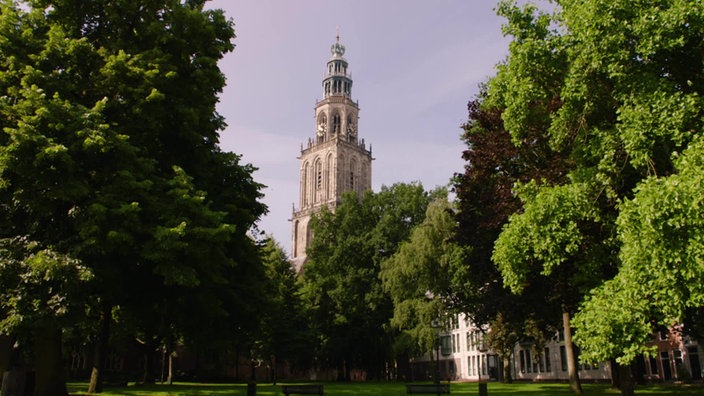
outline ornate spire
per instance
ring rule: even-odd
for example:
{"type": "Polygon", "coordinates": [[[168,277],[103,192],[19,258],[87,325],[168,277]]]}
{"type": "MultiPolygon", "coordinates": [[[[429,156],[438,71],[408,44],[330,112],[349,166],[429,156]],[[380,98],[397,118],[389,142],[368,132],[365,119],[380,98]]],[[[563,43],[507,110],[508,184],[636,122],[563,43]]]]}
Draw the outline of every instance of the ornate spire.
{"type": "Polygon", "coordinates": [[[340,45],[339,27],[337,27],[336,30],[336,43],[331,46],[331,51],[333,55],[334,58],[340,58],[344,55],[345,49],[345,48],[341,43],[340,45]]]}
{"type": "Polygon", "coordinates": [[[339,28],[336,35],[336,41],[331,47],[332,58],[327,63],[327,72],[323,81],[323,85],[325,98],[332,96],[343,96],[350,97],[352,84],[351,76],[347,70],[348,66],[347,62],[343,57],[346,48],[340,43],[339,28]]]}

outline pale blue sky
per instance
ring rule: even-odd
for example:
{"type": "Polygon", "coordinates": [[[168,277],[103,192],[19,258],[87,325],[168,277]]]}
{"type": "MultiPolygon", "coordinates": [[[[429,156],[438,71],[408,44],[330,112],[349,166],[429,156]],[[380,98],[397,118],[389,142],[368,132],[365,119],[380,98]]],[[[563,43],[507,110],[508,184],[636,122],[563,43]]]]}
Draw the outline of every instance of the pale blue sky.
{"type": "Polygon", "coordinates": [[[352,97],[360,106],[359,134],[373,150],[372,177],[373,190],[398,182],[420,181],[426,189],[448,184],[452,175],[463,170],[461,132],[460,126],[467,118],[466,103],[478,92],[478,85],[494,73],[494,67],[507,54],[508,40],[500,33],[503,20],[494,13],[495,2],[487,0],[329,0],[213,0],[209,7],[222,8],[235,23],[236,49],[219,64],[227,77],[227,86],[221,97],[219,111],[230,125],[221,134],[221,148],[243,155],[243,160],[259,168],[253,177],[266,186],[264,200],[271,212],[259,222],[260,228],[274,237],[290,252],[292,203],[298,207],[300,146],[315,132],[314,105],[322,96],[321,82],[338,26],[353,80],[352,97]]]}

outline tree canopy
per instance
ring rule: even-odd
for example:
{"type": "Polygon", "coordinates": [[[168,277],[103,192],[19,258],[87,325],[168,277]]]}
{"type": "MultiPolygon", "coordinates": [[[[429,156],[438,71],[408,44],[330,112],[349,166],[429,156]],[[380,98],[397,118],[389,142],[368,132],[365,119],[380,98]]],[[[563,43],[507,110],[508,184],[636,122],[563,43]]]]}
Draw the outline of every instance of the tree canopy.
{"type": "Polygon", "coordinates": [[[317,354],[319,368],[338,368],[338,377],[349,379],[350,371],[355,368],[365,369],[370,378],[383,378],[386,363],[392,359],[391,343],[392,337],[388,322],[393,310],[391,299],[382,286],[379,276],[381,262],[395,253],[398,245],[409,237],[412,228],[424,220],[426,208],[434,193],[427,193],[420,184],[399,184],[388,187],[384,186],[379,193],[366,192],[362,198],[353,193],[345,194],[341,203],[334,208],[334,212],[326,208],[314,217],[312,224],[314,237],[306,252],[309,258],[303,269],[303,293],[311,308],[312,320],[320,348],[317,354]]]}
{"type": "Polygon", "coordinates": [[[457,262],[463,260],[465,253],[463,248],[454,241],[455,231],[457,227],[452,206],[445,195],[429,202],[424,220],[412,229],[409,238],[401,243],[393,255],[382,262],[380,275],[384,289],[389,293],[393,301],[393,316],[390,324],[407,334],[413,342],[415,354],[434,350],[438,331],[432,324],[446,321],[448,316],[453,314],[449,300],[451,268],[457,262]]]}
{"type": "MultiPolygon", "coordinates": [[[[702,131],[703,44],[704,8],[698,1],[661,1],[641,3],[596,0],[582,1],[556,1],[552,15],[531,5],[520,7],[509,1],[500,2],[498,11],[508,19],[504,32],[512,37],[509,55],[489,82],[485,107],[502,109],[502,122],[516,145],[530,143],[535,132],[547,139],[551,150],[567,158],[570,164],[567,179],[549,181],[537,179],[516,189],[524,207],[513,215],[497,240],[493,256],[507,284],[518,291],[538,276],[556,276],[570,286],[561,294],[569,312],[574,313],[589,290],[619,273],[614,281],[622,288],[631,283],[632,264],[635,238],[645,236],[636,231],[653,220],[644,207],[634,208],[652,198],[650,177],[672,177],[682,170],[675,164],[702,131]]],[[[610,325],[618,326],[625,318],[590,323],[582,316],[580,346],[604,358],[619,358],[622,363],[630,361],[645,336],[632,338],[630,344],[595,352],[608,344],[586,335],[598,333],[585,327],[610,325]]],[[[682,272],[668,265],[663,256],[652,257],[661,270],[648,273],[650,285],[684,272],[691,281],[701,275],[684,264],[682,272]]],[[[591,296],[589,307],[604,309],[595,302],[606,292],[602,289],[591,296]]],[[[631,320],[640,321],[651,315],[634,308],[631,320]]],[[[673,299],[680,313],[693,300],[673,299]]],[[[672,179],[672,189],[688,188],[672,179]]],[[[603,287],[614,292],[617,284],[608,282],[603,287]]],[[[675,221],[676,215],[665,211],[668,221],[675,221]]]]}
{"type": "Polygon", "coordinates": [[[238,155],[219,150],[218,133],[226,125],[214,108],[225,81],[216,61],[233,49],[234,28],[219,10],[204,10],[202,1],[96,2],[37,0],[16,2],[4,0],[0,4],[0,194],[3,238],[26,237],[46,249],[74,258],[94,274],[87,286],[101,318],[111,319],[114,306],[137,321],[138,331],[156,342],[180,336],[193,341],[217,340],[239,328],[251,328],[252,320],[241,320],[254,314],[264,277],[255,243],[247,234],[266,209],[260,202],[262,186],[252,179],[253,166],[240,163],[238,155]],[[213,326],[194,326],[198,319],[213,326]]]}
{"type": "Polygon", "coordinates": [[[676,161],[676,173],[667,177],[650,177],[637,187],[634,198],[625,202],[621,207],[618,223],[621,244],[620,256],[622,265],[616,277],[592,292],[575,318],[578,329],[577,340],[583,347],[584,358],[588,360],[601,360],[615,357],[620,363],[629,364],[639,355],[653,353],[647,343],[652,337],[654,325],[666,328],[679,328],[685,323],[687,310],[704,307],[704,290],[702,286],[704,254],[704,229],[701,192],[704,185],[704,147],[698,138],[676,161]]]}

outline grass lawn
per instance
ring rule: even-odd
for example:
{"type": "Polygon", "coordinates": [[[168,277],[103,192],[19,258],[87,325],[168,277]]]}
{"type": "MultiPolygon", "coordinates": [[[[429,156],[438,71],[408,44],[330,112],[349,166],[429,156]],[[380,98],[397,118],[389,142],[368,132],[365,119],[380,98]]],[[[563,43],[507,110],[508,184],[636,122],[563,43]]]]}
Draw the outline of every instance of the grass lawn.
{"type": "MultiPolygon", "coordinates": [[[[246,384],[214,384],[176,383],[172,385],[159,385],[142,386],[131,384],[127,387],[119,388],[108,388],[101,394],[105,396],[135,396],[139,395],[154,396],[197,396],[206,395],[223,396],[246,396],[246,384]]],[[[333,396],[337,395],[344,396],[360,395],[371,396],[405,396],[405,385],[401,383],[324,383],[325,395],[333,396]]],[[[512,384],[488,383],[488,392],[489,396],[510,396],[527,395],[531,396],[548,395],[572,395],[567,384],[539,383],[518,383],[512,384]]],[[[639,387],[635,390],[637,395],[661,396],[680,395],[704,395],[704,386],[699,385],[656,385],[644,387],[639,387]]],[[[611,390],[608,385],[598,384],[583,384],[584,395],[619,395],[618,391],[611,390]]],[[[451,389],[452,394],[461,395],[478,395],[478,387],[476,383],[452,383],[451,389]]],[[[282,395],[279,386],[274,386],[270,383],[257,384],[257,395],[282,395]]],[[[69,390],[72,395],[88,395],[85,391],[87,383],[69,383],[69,390]]]]}

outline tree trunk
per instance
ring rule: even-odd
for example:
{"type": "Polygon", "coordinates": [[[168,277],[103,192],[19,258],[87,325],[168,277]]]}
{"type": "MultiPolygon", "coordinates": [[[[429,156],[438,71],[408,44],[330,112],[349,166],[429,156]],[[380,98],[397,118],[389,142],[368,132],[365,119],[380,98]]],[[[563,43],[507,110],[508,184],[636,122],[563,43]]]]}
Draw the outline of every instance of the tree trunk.
{"type": "Polygon", "coordinates": [[[614,389],[620,389],[621,387],[620,374],[619,370],[619,366],[615,359],[611,359],[609,362],[611,375],[611,388],[614,389]]]}
{"type": "Polygon", "coordinates": [[[509,355],[502,356],[503,368],[503,375],[504,373],[503,382],[506,383],[512,383],[513,381],[511,369],[510,353],[509,355]]]}
{"type": "Polygon", "coordinates": [[[160,384],[164,384],[166,377],[166,370],[167,356],[168,352],[166,346],[162,346],[161,362],[160,373],[160,384]]]}
{"type": "Polygon", "coordinates": [[[567,359],[569,381],[571,390],[576,394],[582,394],[582,389],[578,374],[576,358],[571,336],[570,315],[567,309],[563,309],[562,318],[563,316],[564,339],[566,351],[567,359]]]}
{"type": "Polygon", "coordinates": [[[276,385],[277,381],[277,369],[276,356],[274,355],[271,356],[272,376],[272,381],[273,385],[276,385]]]}
{"type": "Polygon", "coordinates": [[[430,362],[432,366],[432,370],[433,375],[432,375],[434,384],[435,383],[440,383],[440,376],[439,355],[434,348],[431,352],[430,355],[430,362]]]}
{"type": "Polygon", "coordinates": [[[250,381],[252,382],[256,382],[256,372],[255,361],[252,359],[250,359],[250,381]]]}
{"type": "Polygon", "coordinates": [[[413,372],[410,363],[410,359],[408,353],[404,351],[398,355],[396,363],[397,369],[397,375],[394,379],[399,381],[410,382],[414,380],[413,376],[413,372]]]}
{"type": "Polygon", "coordinates": [[[68,396],[63,368],[61,347],[62,337],[61,329],[54,324],[44,324],[37,329],[35,343],[35,357],[34,361],[35,371],[35,385],[34,396],[68,396]]]}
{"type": "Polygon", "coordinates": [[[0,333],[0,381],[5,371],[7,371],[11,368],[12,362],[11,363],[13,346],[14,342],[11,337],[0,333]]]}
{"type": "Polygon", "coordinates": [[[622,365],[618,365],[618,371],[620,380],[620,384],[621,396],[634,396],[635,394],[634,390],[635,386],[634,379],[632,374],[631,365],[624,366],[622,365]]]}
{"type": "Polygon", "coordinates": [[[142,380],[142,384],[155,384],[155,364],[154,360],[156,347],[156,344],[152,339],[144,344],[144,368],[142,380]]]}
{"type": "Polygon", "coordinates": [[[171,385],[173,384],[173,359],[174,355],[172,351],[171,350],[168,356],[168,384],[171,385]]]}
{"type": "Polygon", "coordinates": [[[90,380],[87,392],[90,393],[101,393],[103,389],[104,371],[105,362],[107,354],[109,342],[111,318],[112,314],[112,307],[106,304],[104,304],[101,309],[99,320],[99,333],[94,348],[94,353],[90,380]]]}
{"type": "Polygon", "coordinates": [[[241,361],[240,350],[239,346],[236,346],[235,351],[235,377],[236,379],[240,379],[240,363],[241,361]]]}

